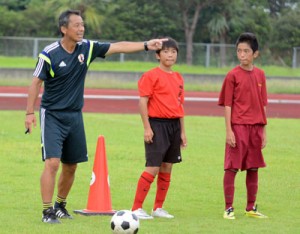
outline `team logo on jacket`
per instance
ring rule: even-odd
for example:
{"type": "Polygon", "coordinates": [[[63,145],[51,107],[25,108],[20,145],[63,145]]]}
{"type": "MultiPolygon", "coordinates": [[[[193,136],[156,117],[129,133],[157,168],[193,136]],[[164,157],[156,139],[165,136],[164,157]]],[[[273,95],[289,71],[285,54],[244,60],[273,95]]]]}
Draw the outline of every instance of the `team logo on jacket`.
{"type": "Polygon", "coordinates": [[[84,55],[83,54],[79,54],[78,57],[78,59],[81,64],[81,66],[84,62],[84,55]]]}

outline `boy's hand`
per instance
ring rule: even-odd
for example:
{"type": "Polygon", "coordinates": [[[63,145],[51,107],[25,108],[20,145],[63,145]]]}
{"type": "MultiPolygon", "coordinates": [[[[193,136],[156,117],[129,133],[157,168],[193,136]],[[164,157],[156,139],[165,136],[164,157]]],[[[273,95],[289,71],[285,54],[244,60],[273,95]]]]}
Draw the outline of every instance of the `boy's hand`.
{"type": "Polygon", "coordinates": [[[147,129],[145,129],[144,132],[144,141],[149,144],[152,143],[153,143],[153,138],[154,134],[151,128],[147,129]]]}
{"type": "Polygon", "coordinates": [[[226,132],[226,143],[230,145],[230,146],[234,148],[235,146],[236,148],[236,141],[235,136],[233,132],[234,131],[230,131],[226,132]]]}
{"type": "Polygon", "coordinates": [[[185,134],[181,134],[181,148],[185,149],[187,146],[187,140],[185,134]]]}
{"type": "Polygon", "coordinates": [[[264,127],[264,129],[262,139],[262,144],[261,149],[265,148],[267,143],[266,131],[264,127]]]}

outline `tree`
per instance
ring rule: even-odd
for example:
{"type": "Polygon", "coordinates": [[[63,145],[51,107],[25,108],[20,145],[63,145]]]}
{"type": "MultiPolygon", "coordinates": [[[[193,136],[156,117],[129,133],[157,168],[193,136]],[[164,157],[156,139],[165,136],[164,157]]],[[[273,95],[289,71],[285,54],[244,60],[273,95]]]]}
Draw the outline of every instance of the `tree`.
{"type": "Polygon", "coordinates": [[[229,30],[229,25],[228,20],[230,19],[232,12],[233,6],[235,5],[235,1],[228,1],[224,0],[217,4],[213,5],[206,10],[209,11],[211,17],[207,25],[210,36],[211,42],[215,43],[219,43],[221,44],[220,49],[220,65],[222,66],[226,66],[226,46],[225,46],[227,38],[227,33],[229,30]]]}
{"type": "Polygon", "coordinates": [[[83,18],[87,27],[86,33],[84,33],[88,36],[95,36],[99,37],[101,33],[100,26],[104,19],[103,13],[110,2],[110,0],[95,2],[97,1],[85,0],[54,0],[46,2],[47,6],[55,12],[56,16],[56,20],[60,14],[64,11],[68,9],[71,9],[80,10],[83,18]]]}
{"type": "Polygon", "coordinates": [[[279,14],[286,9],[290,8],[294,8],[295,4],[299,3],[299,0],[267,0],[269,9],[270,11],[270,15],[273,17],[278,17],[278,13],[279,14]]]}
{"type": "Polygon", "coordinates": [[[103,26],[102,36],[106,38],[112,38],[115,40],[146,40],[153,37],[166,36],[172,36],[177,40],[181,40],[180,30],[178,27],[177,22],[172,19],[171,14],[175,14],[173,10],[172,13],[167,9],[163,7],[161,1],[157,0],[150,1],[144,0],[135,1],[121,0],[116,0],[112,2],[116,5],[107,15],[106,13],[106,18],[103,23],[104,27],[103,26]]]}
{"type": "MultiPolygon", "coordinates": [[[[193,64],[193,46],[194,42],[234,44],[241,32],[249,31],[257,34],[264,59],[270,63],[275,55],[280,64],[290,64],[291,56],[291,46],[300,46],[300,34],[298,28],[299,0],[169,0],[151,0],[101,0],[97,1],[91,0],[53,0],[49,1],[33,0],[0,0],[0,36],[9,36],[56,37],[60,35],[57,25],[57,20],[60,13],[68,8],[81,10],[86,26],[85,36],[96,39],[101,37],[110,40],[145,40],[159,36],[171,36],[179,42],[186,42],[186,48],[185,59],[187,64],[193,64]]],[[[221,50],[221,65],[225,65],[225,55],[228,56],[225,50],[221,50]]]]}
{"type": "Polygon", "coordinates": [[[30,1],[31,0],[17,0],[19,1],[11,0],[0,0],[0,6],[6,7],[9,11],[22,11],[26,9],[30,1]]]}
{"type": "Polygon", "coordinates": [[[16,34],[16,32],[25,32],[23,31],[24,29],[22,23],[23,21],[24,23],[24,19],[23,15],[15,11],[10,11],[6,8],[8,7],[2,7],[1,5],[0,10],[1,19],[0,22],[0,35],[3,36],[11,36],[16,34]]]}
{"type": "Polygon", "coordinates": [[[60,36],[59,31],[57,25],[57,19],[55,15],[55,12],[50,8],[43,2],[39,0],[31,0],[26,10],[23,11],[22,14],[25,19],[24,26],[24,34],[19,34],[19,36],[23,36],[44,37],[57,37],[59,34],[60,36]]]}
{"type": "Polygon", "coordinates": [[[263,47],[270,41],[271,23],[270,19],[268,14],[263,6],[255,5],[251,5],[251,1],[245,2],[241,0],[237,0],[235,4],[236,9],[231,14],[228,24],[230,29],[228,32],[228,38],[229,42],[234,43],[239,35],[243,32],[251,32],[256,34],[259,39],[260,46],[263,47]]]}
{"type": "Polygon", "coordinates": [[[214,0],[209,1],[207,0],[175,0],[171,2],[176,6],[177,6],[177,11],[180,12],[185,36],[186,48],[186,62],[189,66],[193,64],[193,41],[196,29],[200,16],[200,14],[204,8],[212,4],[214,4],[214,0]]]}
{"type": "Polygon", "coordinates": [[[292,47],[300,47],[300,23],[299,19],[300,9],[297,10],[287,10],[283,11],[280,18],[274,23],[274,28],[277,30],[273,30],[272,36],[272,40],[270,43],[270,48],[277,59],[281,65],[292,65],[292,47]]]}
{"type": "Polygon", "coordinates": [[[229,28],[228,24],[227,23],[226,16],[223,14],[216,14],[207,25],[209,29],[212,42],[218,42],[221,44],[220,49],[221,66],[226,66],[226,46],[225,48],[226,40],[226,35],[229,28]]]}
{"type": "Polygon", "coordinates": [[[219,0],[176,0],[170,1],[164,1],[164,5],[171,8],[174,12],[173,16],[178,17],[175,12],[179,13],[181,20],[181,24],[178,26],[181,26],[185,36],[186,48],[186,62],[189,66],[193,64],[193,48],[194,38],[197,28],[198,23],[199,25],[199,20],[201,20],[201,14],[209,7],[213,5],[221,3],[225,1],[219,0]]]}
{"type": "Polygon", "coordinates": [[[200,1],[191,1],[185,0],[187,1],[179,1],[179,9],[181,9],[182,19],[184,27],[187,51],[186,54],[186,61],[187,65],[192,65],[193,61],[193,38],[195,33],[196,27],[199,17],[201,10],[208,4],[205,0],[204,2],[200,1]]]}

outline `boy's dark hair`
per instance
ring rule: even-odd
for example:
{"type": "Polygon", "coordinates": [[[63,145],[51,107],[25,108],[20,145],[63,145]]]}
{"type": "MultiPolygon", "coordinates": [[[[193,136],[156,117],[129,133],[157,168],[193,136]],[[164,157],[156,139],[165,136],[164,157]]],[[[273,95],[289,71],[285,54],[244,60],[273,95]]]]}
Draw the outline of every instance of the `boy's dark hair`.
{"type": "Polygon", "coordinates": [[[63,26],[66,26],[67,27],[69,23],[69,19],[71,15],[76,15],[81,16],[81,12],[78,10],[67,10],[63,12],[62,12],[60,16],[59,17],[59,31],[60,31],[62,36],[63,36],[65,35],[61,32],[60,28],[63,26]]]}
{"type": "Polygon", "coordinates": [[[168,48],[172,48],[176,49],[176,50],[178,54],[179,49],[178,44],[175,39],[174,39],[170,37],[162,37],[160,38],[165,38],[169,39],[167,41],[163,41],[162,46],[162,48],[158,50],[156,50],[156,53],[159,54],[161,50],[168,48]]]}
{"type": "Polygon", "coordinates": [[[258,41],[255,35],[256,34],[254,34],[250,32],[244,32],[246,33],[242,33],[239,37],[236,42],[236,47],[241,43],[245,43],[249,44],[249,45],[253,51],[253,53],[257,51],[258,49],[258,41]]]}

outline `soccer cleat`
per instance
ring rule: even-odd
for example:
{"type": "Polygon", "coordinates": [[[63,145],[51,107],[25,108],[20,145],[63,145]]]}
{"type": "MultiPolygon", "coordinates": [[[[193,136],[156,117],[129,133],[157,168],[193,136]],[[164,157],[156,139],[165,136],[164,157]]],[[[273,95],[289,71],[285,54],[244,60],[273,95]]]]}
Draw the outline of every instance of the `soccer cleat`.
{"type": "Polygon", "coordinates": [[[153,217],[145,212],[142,208],[139,208],[139,209],[132,211],[139,219],[153,219],[153,217]]]}
{"type": "Polygon", "coordinates": [[[74,218],[70,215],[65,207],[66,206],[66,202],[57,203],[56,201],[54,209],[56,217],[64,219],[72,219],[74,218]]]}
{"type": "Polygon", "coordinates": [[[231,206],[230,208],[226,209],[224,212],[223,218],[226,219],[235,219],[234,212],[234,210],[231,206]]]}
{"type": "Polygon", "coordinates": [[[246,216],[256,218],[269,218],[265,215],[264,215],[261,213],[257,211],[257,204],[254,208],[253,206],[253,209],[249,211],[246,210],[245,213],[246,216]]]}
{"type": "Polygon", "coordinates": [[[154,217],[167,218],[172,219],[170,218],[174,218],[174,216],[170,214],[165,210],[162,208],[158,208],[154,211],[152,211],[151,215],[154,217]]]}
{"type": "Polygon", "coordinates": [[[61,223],[57,218],[55,214],[55,212],[53,208],[54,207],[51,207],[45,210],[43,210],[42,222],[46,223],[55,224],[59,224],[61,223]]]}

